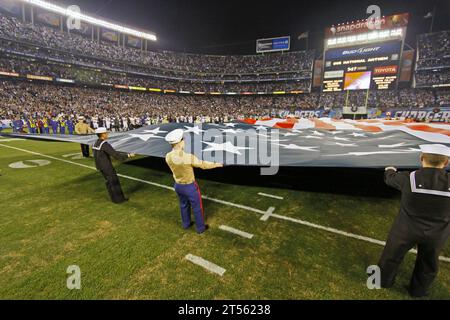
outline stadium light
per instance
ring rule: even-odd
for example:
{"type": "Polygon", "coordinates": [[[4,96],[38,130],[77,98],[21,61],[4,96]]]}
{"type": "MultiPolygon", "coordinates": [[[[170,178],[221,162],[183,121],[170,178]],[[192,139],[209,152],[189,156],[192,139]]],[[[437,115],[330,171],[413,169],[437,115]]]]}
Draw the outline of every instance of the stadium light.
{"type": "Polygon", "coordinates": [[[45,1],[39,0],[19,0],[29,4],[35,6],[69,17],[77,19],[84,22],[107,28],[125,34],[131,35],[136,37],[153,41],[157,40],[156,34],[147,33],[143,32],[133,29],[109,22],[104,20],[95,18],[81,13],[72,11],[45,1]]]}
{"type": "Polygon", "coordinates": [[[402,28],[396,28],[398,29],[377,30],[366,33],[362,33],[357,35],[353,35],[331,38],[327,39],[327,45],[330,46],[339,45],[343,45],[349,43],[360,42],[373,41],[384,40],[401,37],[403,34],[402,28]]]}

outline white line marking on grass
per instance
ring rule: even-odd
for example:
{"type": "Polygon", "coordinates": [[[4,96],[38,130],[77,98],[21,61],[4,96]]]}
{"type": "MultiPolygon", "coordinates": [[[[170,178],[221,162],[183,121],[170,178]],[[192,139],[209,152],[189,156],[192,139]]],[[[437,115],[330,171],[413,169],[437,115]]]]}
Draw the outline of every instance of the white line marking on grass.
{"type": "Polygon", "coordinates": [[[83,159],[83,158],[82,154],[78,152],[78,153],[67,154],[62,156],[64,158],[70,158],[72,160],[78,160],[83,159]]]}
{"type": "MultiPolygon", "coordinates": [[[[257,213],[267,217],[271,217],[287,221],[318,229],[340,235],[347,237],[356,239],[383,246],[387,243],[383,241],[379,240],[343,231],[333,228],[323,226],[298,219],[271,213],[271,209],[272,207],[265,211],[247,206],[205,196],[201,198],[225,205],[230,206],[257,213]]],[[[0,147],[3,147],[20,151],[64,162],[97,171],[95,167],[90,166],[59,158],[11,146],[0,144],[0,147]]],[[[174,188],[168,186],[120,174],[118,176],[131,180],[138,181],[150,185],[174,191],[174,188]]],[[[438,259],[446,262],[450,262],[450,258],[442,256],[438,259]]],[[[417,253],[414,249],[409,251],[413,253],[417,253]]]]}
{"type": "MultiPolygon", "coordinates": [[[[279,219],[289,221],[321,230],[330,232],[336,234],[343,235],[343,236],[360,240],[379,245],[384,246],[386,245],[386,242],[368,237],[362,236],[355,234],[339,230],[334,228],[328,227],[323,226],[298,219],[280,215],[276,214],[272,214],[271,216],[279,219]]],[[[447,262],[450,262],[450,258],[442,256],[440,255],[439,260],[447,262]]],[[[417,250],[411,248],[410,252],[417,254],[417,250]]]]}
{"type": "Polygon", "coordinates": [[[218,199],[212,198],[211,197],[202,195],[202,198],[214,202],[222,204],[229,206],[231,206],[245,210],[250,211],[261,214],[265,214],[266,212],[266,211],[243,205],[238,204],[222,200],[218,199]]]}
{"type": "Polygon", "coordinates": [[[190,254],[189,254],[184,258],[191,262],[197,265],[202,267],[211,272],[222,276],[226,271],[227,270],[215,264],[200,257],[190,254]]]}
{"type": "Polygon", "coordinates": [[[230,227],[225,225],[221,225],[220,227],[219,225],[219,229],[230,232],[231,233],[235,234],[248,239],[252,239],[254,235],[241,230],[230,227]]]}
{"type": "Polygon", "coordinates": [[[78,152],[76,153],[74,153],[62,155],[63,158],[66,158],[79,155],[81,154],[78,152]]]}
{"type": "Polygon", "coordinates": [[[35,165],[30,165],[25,163],[25,161],[14,162],[14,163],[9,164],[9,167],[13,169],[23,169],[39,167],[46,166],[52,163],[48,160],[43,160],[37,159],[39,160],[26,160],[26,162],[32,163],[35,165]]]}
{"type": "Polygon", "coordinates": [[[263,215],[260,219],[262,221],[267,221],[274,211],[275,209],[275,207],[269,207],[268,209],[263,215]]]}
{"type": "Polygon", "coordinates": [[[27,139],[20,139],[16,138],[18,139],[2,139],[1,141],[2,143],[5,142],[21,141],[25,141],[27,139]]]}
{"type": "Polygon", "coordinates": [[[96,168],[95,167],[82,164],[59,158],[47,155],[40,153],[34,152],[32,151],[19,148],[0,144],[1,147],[9,148],[12,149],[28,153],[56,160],[79,166],[94,170],[96,170],[96,168]]]}
{"type": "Polygon", "coordinates": [[[384,241],[374,239],[367,237],[354,234],[339,230],[334,228],[322,226],[317,224],[311,223],[303,220],[285,216],[276,214],[271,214],[271,217],[277,218],[283,220],[292,222],[296,223],[310,227],[326,231],[341,235],[348,237],[353,238],[380,245],[385,245],[384,241]]]}
{"type": "Polygon", "coordinates": [[[273,195],[260,192],[259,191],[258,195],[272,198],[280,200],[283,200],[284,198],[280,196],[273,195]]]}
{"type": "Polygon", "coordinates": [[[79,160],[83,159],[83,156],[79,153],[75,153],[71,154],[67,154],[62,156],[64,158],[68,158],[72,160],[79,160]]]}

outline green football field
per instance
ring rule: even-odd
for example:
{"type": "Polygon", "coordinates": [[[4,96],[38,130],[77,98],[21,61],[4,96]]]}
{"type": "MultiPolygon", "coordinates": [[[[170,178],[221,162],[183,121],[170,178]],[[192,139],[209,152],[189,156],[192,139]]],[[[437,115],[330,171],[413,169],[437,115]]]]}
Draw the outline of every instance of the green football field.
{"type": "MultiPolygon", "coordinates": [[[[78,144],[21,140],[0,139],[0,299],[409,299],[405,289],[416,257],[412,252],[406,256],[394,288],[387,290],[368,290],[366,268],[377,263],[383,247],[377,241],[384,241],[398,209],[399,196],[380,197],[307,191],[233,184],[215,179],[197,179],[205,197],[204,205],[210,230],[199,236],[192,227],[189,231],[182,230],[176,194],[170,189],[174,182],[168,171],[136,164],[146,159],[116,164],[124,191],[131,201],[122,205],[115,205],[109,201],[102,176],[93,169],[93,159],[80,159],[78,144]],[[81,289],[69,290],[66,285],[69,265],[78,265],[81,271],[81,289]],[[188,254],[200,257],[226,270],[221,276],[187,260],[188,254]],[[220,228],[226,226],[253,234],[251,240],[220,228]],[[23,165],[27,168],[10,169],[9,164],[23,165]],[[279,198],[271,198],[258,193],[273,195],[279,198]],[[48,160],[39,163],[29,160],[48,160]]],[[[441,261],[440,273],[431,290],[430,299],[450,299],[450,262],[441,261]]],[[[450,258],[450,247],[448,243],[441,255],[450,258]]]]}

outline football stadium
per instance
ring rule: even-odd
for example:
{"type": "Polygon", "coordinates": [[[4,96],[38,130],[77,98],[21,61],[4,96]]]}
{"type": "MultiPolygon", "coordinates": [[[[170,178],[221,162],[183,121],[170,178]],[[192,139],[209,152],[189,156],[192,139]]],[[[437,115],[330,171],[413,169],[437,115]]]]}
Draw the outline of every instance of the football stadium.
{"type": "MultiPolygon", "coordinates": [[[[267,1],[167,1],[0,0],[0,299],[13,300],[239,300],[256,300],[236,309],[226,307],[224,314],[270,315],[270,300],[450,300],[450,176],[450,3],[446,1],[267,1]]],[[[197,311],[184,304],[177,314],[193,314],[197,311]]]]}

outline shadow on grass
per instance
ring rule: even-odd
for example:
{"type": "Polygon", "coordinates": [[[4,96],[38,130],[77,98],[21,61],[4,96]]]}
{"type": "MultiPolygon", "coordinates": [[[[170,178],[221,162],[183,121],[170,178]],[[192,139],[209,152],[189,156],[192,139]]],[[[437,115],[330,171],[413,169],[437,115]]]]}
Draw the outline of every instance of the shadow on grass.
{"type": "MultiPolygon", "coordinates": [[[[272,176],[261,176],[259,167],[230,166],[221,169],[207,170],[196,170],[196,175],[198,178],[216,182],[245,186],[253,186],[296,190],[303,191],[350,195],[373,197],[382,197],[389,198],[399,196],[396,191],[386,186],[383,181],[383,171],[378,169],[333,168],[291,167],[281,167],[276,175],[272,176]]],[[[170,174],[170,170],[163,159],[151,157],[148,157],[128,162],[127,165],[152,169],[166,172],[170,174]]]]}

